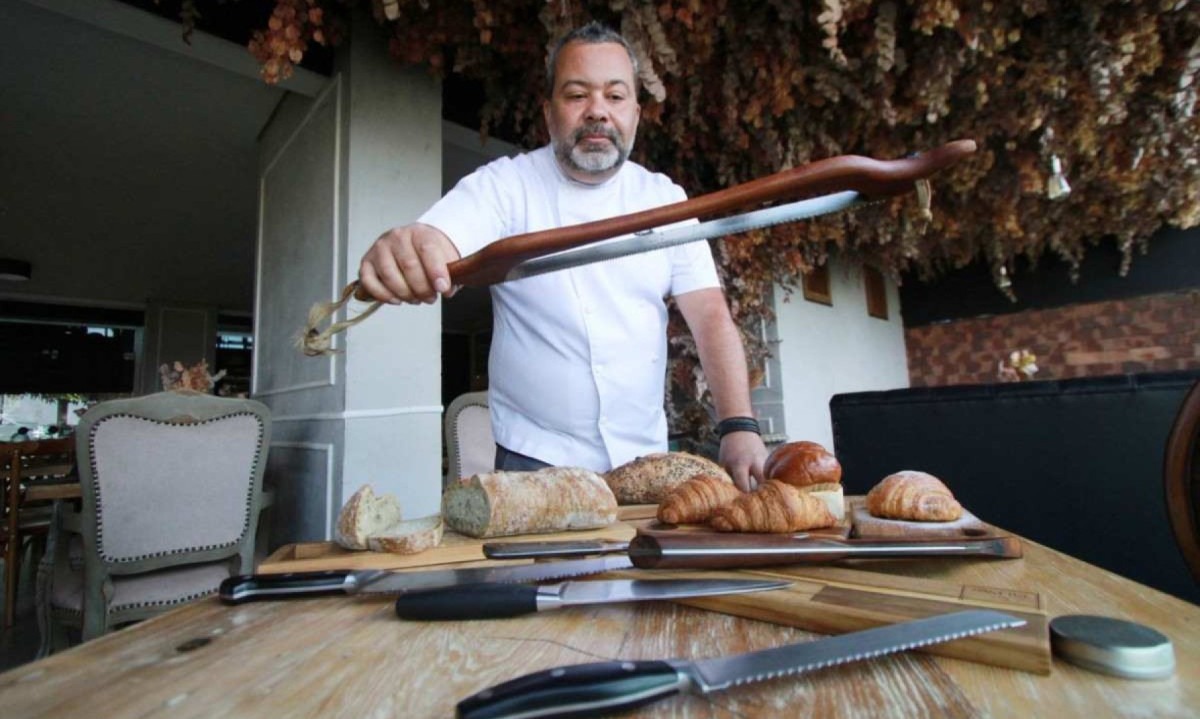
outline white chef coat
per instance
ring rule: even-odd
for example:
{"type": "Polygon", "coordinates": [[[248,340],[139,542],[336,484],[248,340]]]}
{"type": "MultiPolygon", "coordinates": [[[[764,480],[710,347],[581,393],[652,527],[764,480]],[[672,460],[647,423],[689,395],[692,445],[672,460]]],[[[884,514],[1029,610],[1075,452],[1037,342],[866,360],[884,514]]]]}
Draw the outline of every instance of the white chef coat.
{"type": "MultiPolygon", "coordinates": [[[[496,442],[511,450],[556,465],[579,466],[602,472],[644,454],[667,450],[667,426],[664,408],[667,312],[664,297],[720,285],[708,243],[699,242],[493,285],[494,327],[489,364],[489,405],[496,442]]],[[[686,199],[684,190],[664,176],[627,161],[613,178],[600,185],[579,184],[562,173],[549,146],[517,157],[498,159],[465,178],[418,220],[444,232],[465,256],[502,237],[582,223],[652,208],[686,199]]]]}

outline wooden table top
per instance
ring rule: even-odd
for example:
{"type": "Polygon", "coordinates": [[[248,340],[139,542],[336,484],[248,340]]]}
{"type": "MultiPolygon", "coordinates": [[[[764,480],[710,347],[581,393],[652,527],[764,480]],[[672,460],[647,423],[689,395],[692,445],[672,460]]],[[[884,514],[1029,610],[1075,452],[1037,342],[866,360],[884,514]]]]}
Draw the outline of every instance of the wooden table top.
{"type": "MultiPolygon", "coordinates": [[[[669,603],[644,603],[568,609],[509,620],[445,623],[412,623],[396,620],[387,598],[334,598],[224,605],[213,599],[201,601],[62,653],[0,674],[0,704],[6,717],[396,717],[453,717],[455,702],[486,687],[526,673],[560,665],[614,659],[704,658],[814,639],[819,635],[797,628],[669,603]]],[[[1054,659],[1049,675],[912,652],[745,686],[704,697],[675,697],[624,716],[723,719],[754,717],[1004,717],[1197,716],[1200,689],[1200,608],[1028,541],[1023,560],[946,558],[857,564],[854,568],[932,580],[1028,590],[1039,593],[1049,617],[1075,613],[1102,614],[1147,624],[1166,634],[1174,643],[1178,670],[1172,678],[1146,681],[1126,680],[1090,672],[1054,659]]]]}

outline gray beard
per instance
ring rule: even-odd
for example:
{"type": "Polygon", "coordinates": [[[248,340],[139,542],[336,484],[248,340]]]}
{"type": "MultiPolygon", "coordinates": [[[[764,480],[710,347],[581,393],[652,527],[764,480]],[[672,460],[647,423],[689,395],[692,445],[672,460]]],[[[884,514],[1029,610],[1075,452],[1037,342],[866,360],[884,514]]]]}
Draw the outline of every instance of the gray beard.
{"type": "Polygon", "coordinates": [[[569,143],[562,143],[557,140],[552,142],[556,157],[567,167],[578,172],[586,174],[603,174],[621,165],[628,157],[631,148],[623,145],[618,134],[610,128],[583,127],[572,133],[569,143]],[[612,144],[599,151],[587,150],[581,142],[584,135],[599,133],[605,134],[612,144]]]}

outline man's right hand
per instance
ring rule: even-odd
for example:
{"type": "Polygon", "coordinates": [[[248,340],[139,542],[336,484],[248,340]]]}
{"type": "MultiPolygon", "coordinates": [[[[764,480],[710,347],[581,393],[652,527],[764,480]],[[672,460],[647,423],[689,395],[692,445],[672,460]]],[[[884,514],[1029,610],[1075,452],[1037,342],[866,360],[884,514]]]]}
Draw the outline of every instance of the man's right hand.
{"type": "Polygon", "coordinates": [[[359,268],[360,285],[377,300],[394,304],[407,303],[433,303],[439,295],[449,297],[457,290],[451,285],[448,264],[460,258],[458,250],[448,236],[432,226],[415,223],[390,230],[379,237],[364,255],[359,268]]]}

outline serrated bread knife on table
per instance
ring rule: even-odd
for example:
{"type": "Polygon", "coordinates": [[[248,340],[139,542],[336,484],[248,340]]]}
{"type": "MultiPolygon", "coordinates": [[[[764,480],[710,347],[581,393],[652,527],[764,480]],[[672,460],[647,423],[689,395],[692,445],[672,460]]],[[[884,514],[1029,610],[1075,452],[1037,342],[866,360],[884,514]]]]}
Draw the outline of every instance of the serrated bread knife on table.
{"type": "Polygon", "coordinates": [[[681,693],[707,694],[738,685],[875,657],[988,632],[1022,626],[1024,621],[1003,613],[990,610],[973,610],[953,613],[826,638],[737,655],[699,660],[676,659],[666,660],[613,661],[565,666],[526,675],[492,687],[459,702],[456,713],[457,719],[499,719],[603,716],[643,705],[681,693]]]}
{"type": "Polygon", "coordinates": [[[628,556],[609,556],[598,558],[536,563],[513,566],[495,566],[419,571],[341,570],[232,576],[221,583],[218,594],[223,602],[231,604],[263,599],[301,598],[326,595],[393,594],[476,583],[522,583],[581,576],[631,568],[632,563],[628,556]]]}

